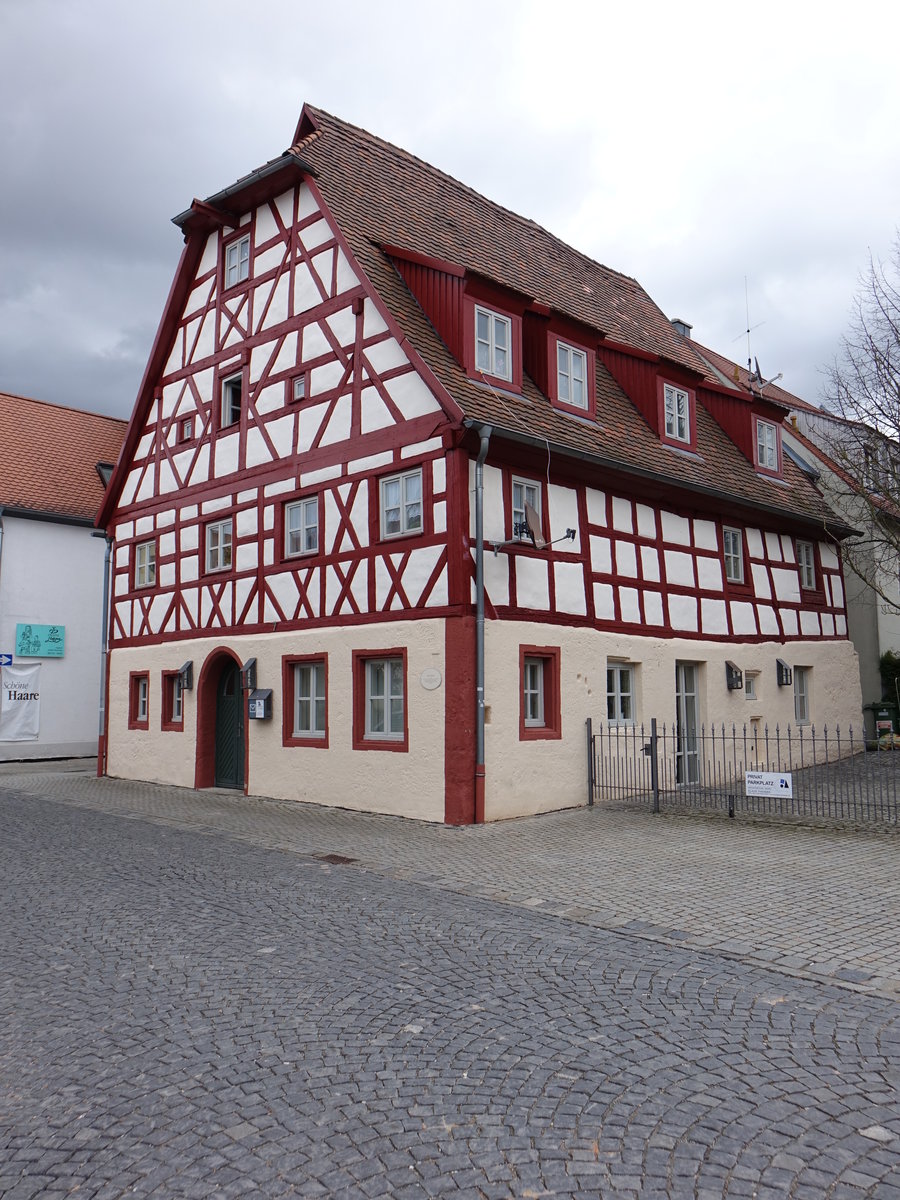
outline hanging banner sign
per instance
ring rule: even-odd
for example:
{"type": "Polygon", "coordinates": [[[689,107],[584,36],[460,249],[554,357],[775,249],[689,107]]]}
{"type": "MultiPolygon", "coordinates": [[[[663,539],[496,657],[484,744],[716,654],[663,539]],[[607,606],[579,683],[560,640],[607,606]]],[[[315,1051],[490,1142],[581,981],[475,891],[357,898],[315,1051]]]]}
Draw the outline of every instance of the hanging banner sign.
{"type": "Polygon", "coordinates": [[[15,656],[20,657],[46,657],[59,658],[64,657],[65,641],[65,626],[59,625],[16,624],[15,656]]]}
{"type": "Polygon", "coordinates": [[[41,663],[22,666],[3,666],[0,672],[0,741],[29,741],[38,739],[40,719],[40,677],[41,663]]]}

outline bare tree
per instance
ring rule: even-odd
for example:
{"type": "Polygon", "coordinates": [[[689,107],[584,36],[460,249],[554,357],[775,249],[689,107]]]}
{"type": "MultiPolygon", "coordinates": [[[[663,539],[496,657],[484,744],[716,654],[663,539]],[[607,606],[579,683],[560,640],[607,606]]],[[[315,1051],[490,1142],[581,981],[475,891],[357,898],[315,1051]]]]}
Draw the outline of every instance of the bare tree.
{"type": "Polygon", "coordinates": [[[854,300],[849,328],[842,340],[841,350],[827,374],[825,403],[838,419],[822,419],[826,450],[841,470],[833,484],[836,494],[832,498],[859,531],[859,536],[845,541],[843,549],[846,561],[892,611],[900,612],[900,384],[900,232],[886,264],[871,257],[854,300]]]}

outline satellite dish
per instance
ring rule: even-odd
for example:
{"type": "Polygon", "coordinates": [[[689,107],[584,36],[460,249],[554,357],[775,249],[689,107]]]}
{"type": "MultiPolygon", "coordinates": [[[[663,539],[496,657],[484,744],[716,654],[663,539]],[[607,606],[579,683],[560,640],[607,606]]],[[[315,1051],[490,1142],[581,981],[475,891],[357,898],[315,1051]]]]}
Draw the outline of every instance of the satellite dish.
{"type": "Polygon", "coordinates": [[[538,549],[543,549],[547,543],[546,543],[542,533],[541,520],[533,506],[526,502],[525,507],[525,521],[529,536],[534,546],[538,549]]]}

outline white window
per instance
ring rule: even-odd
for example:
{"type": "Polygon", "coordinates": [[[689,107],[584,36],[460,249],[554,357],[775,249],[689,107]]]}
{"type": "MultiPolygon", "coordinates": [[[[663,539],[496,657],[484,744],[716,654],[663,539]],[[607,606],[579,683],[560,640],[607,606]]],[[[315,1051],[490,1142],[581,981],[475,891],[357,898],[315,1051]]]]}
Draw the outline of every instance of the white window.
{"type": "Polygon", "coordinates": [[[319,504],[318,497],[312,497],[287,505],[285,509],[285,555],[291,556],[316,553],[319,548],[319,504]]]}
{"type": "Polygon", "coordinates": [[[814,547],[811,542],[803,541],[797,541],[796,546],[801,588],[807,590],[816,590],[816,580],[814,547]]]}
{"type": "Polygon", "coordinates": [[[225,287],[227,289],[248,278],[249,274],[249,261],[250,237],[247,235],[230,243],[226,248],[225,287]]]}
{"type": "Polygon", "coordinates": [[[587,356],[585,352],[574,348],[562,342],[557,342],[557,378],[558,400],[586,410],[588,406],[587,379],[587,356]]]}
{"type": "Polygon", "coordinates": [[[525,656],[524,660],[523,679],[523,703],[524,723],[526,727],[543,727],[545,723],[544,698],[544,677],[545,659],[525,656]]]}
{"type": "Polygon", "coordinates": [[[142,588],[153,586],[156,582],[156,541],[148,541],[136,545],[135,570],[135,587],[142,588]]]}
{"type": "Polygon", "coordinates": [[[367,659],[365,666],[365,737],[373,739],[402,739],[404,735],[404,677],[403,662],[401,658],[367,659]]]}
{"type": "Polygon", "coordinates": [[[674,440],[690,442],[691,438],[690,433],[689,396],[687,392],[666,383],[664,390],[665,428],[666,436],[674,440]]]}
{"type": "Polygon", "coordinates": [[[183,719],[183,676],[179,673],[170,677],[171,694],[170,713],[170,719],[172,723],[181,723],[183,719]]]}
{"type": "Polygon", "coordinates": [[[778,470],[777,433],[776,426],[769,422],[757,420],[757,455],[758,465],[765,469],[774,471],[778,470]]]}
{"type": "Polygon", "coordinates": [[[292,391],[293,401],[298,402],[306,398],[306,375],[301,375],[294,378],[292,391]]]}
{"type": "Polygon", "coordinates": [[[530,540],[527,530],[526,515],[526,504],[531,506],[537,517],[539,527],[541,523],[541,487],[538,483],[518,478],[512,478],[512,536],[526,541],[530,540]]]}
{"type": "Polygon", "coordinates": [[[748,700],[754,700],[758,699],[757,688],[757,672],[748,673],[744,672],[744,682],[745,698],[748,700]]]}
{"type": "Polygon", "coordinates": [[[145,724],[148,720],[149,704],[149,678],[146,676],[141,676],[137,682],[137,692],[135,716],[137,721],[145,724]]]}
{"type": "Polygon", "coordinates": [[[209,524],[206,528],[206,571],[211,572],[229,569],[232,564],[232,521],[231,518],[209,524]]]}
{"type": "Polygon", "coordinates": [[[723,542],[725,573],[727,581],[735,583],[744,583],[744,564],[742,530],[726,527],[723,530],[723,542]]]}
{"type": "Polygon", "coordinates": [[[484,308],[475,307],[476,329],[476,370],[501,379],[512,380],[512,366],[511,343],[512,328],[510,319],[484,308]]]}
{"type": "Polygon", "coordinates": [[[221,390],[221,414],[220,427],[224,428],[240,422],[242,395],[242,374],[239,373],[222,381],[221,390]]]}
{"type": "Polygon", "coordinates": [[[623,724],[634,724],[634,669],[630,666],[607,666],[607,718],[610,723],[623,724]]]}
{"type": "Polygon", "coordinates": [[[422,476],[421,468],[400,475],[392,476],[381,480],[381,537],[388,538],[418,532],[423,529],[422,476]]]}
{"type": "Polygon", "coordinates": [[[326,728],[325,667],[324,661],[300,663],[294,665],[294,717],[293,734],[297,737],[325,737],[326,728]]]}
{"type": "Polygon", "coordinates": [[[803,667],[794,667],[793,672],[794,702],[796,724],[804,725],[809,723],[809,668],[803,667]]]}

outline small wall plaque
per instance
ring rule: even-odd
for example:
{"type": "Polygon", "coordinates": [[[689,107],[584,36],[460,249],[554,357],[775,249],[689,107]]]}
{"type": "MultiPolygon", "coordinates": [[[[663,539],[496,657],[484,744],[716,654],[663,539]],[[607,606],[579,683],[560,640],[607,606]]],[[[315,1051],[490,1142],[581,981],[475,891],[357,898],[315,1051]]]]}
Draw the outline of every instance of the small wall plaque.
{"type": "Polygon", "coordinates": [[[430,667],[422,671],[420,677],[420,683],[423,689],[431,691],[436,689],[441,686],[442,680],[441,672],[436,668],[430,667]]]}

